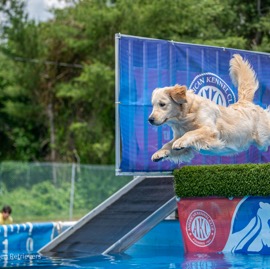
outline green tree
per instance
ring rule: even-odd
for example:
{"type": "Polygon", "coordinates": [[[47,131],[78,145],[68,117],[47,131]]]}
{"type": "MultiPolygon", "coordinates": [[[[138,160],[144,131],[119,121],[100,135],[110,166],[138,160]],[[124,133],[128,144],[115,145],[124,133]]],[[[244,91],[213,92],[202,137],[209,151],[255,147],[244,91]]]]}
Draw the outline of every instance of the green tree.
{"type": "Polygon", "coordinates": [[[40,84],[40,65],[25,62],[25,59],[34,59],[39,57],[39,48],[38,33],[36,25],[32,21],[28,21],[28,17],[24,10],[24,2],[20,1],[6,1],[2,0],[0,9],[3,19],[0,31],[2,35],[1,50],[2,50],[0,68],[1,87],[0,110],[2,122],[1,128],[1,132],[5,142],[4,146],[1,149],[1,159],[18,159],[26,161],[30,159],[37,159],[42,151],[41,147],[44,137],[43,133],[45,129],[42,122],[44,121],[42,116],[40,104],[36,101],[40,93],[38,85],[40,84]]]}

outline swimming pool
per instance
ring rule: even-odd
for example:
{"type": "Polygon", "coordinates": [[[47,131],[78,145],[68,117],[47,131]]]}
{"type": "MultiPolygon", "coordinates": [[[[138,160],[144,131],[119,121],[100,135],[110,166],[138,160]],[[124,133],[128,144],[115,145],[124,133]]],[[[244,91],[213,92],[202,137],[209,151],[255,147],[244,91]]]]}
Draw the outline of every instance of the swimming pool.
{"type": "MultiPolygon", "coordinates": [[[[106,268],[145,268],[149,269],[160,268],[179,268],[194,269],[215,268],[219,269],[224,268],[270,268],[270,256],[264,255],[223,254],[192,254],[188,255],[184,253],[184,248],[178,220],[164,220],[122,254],[112,255],[103,255],[91,257],[66,259],[45,257],[39,254],[37,250],[44,242],[49,240],[59,232],[59,225],[51,223],[37,224],[26,224],[18,229],[18,225],[8,225],[4,228],[0,228],[0,233],[2,245],[2,253],[0,256],[0,267],[20,267],[27,268],[27,267],[64,269],[62,268],[93,268],[97,269],[106,268]],[[8,244],[8,252],[6,247],[8,244]]],[[[61,228],[64,229],[71,224],[63,225],[62,223],[61,228]]]]}

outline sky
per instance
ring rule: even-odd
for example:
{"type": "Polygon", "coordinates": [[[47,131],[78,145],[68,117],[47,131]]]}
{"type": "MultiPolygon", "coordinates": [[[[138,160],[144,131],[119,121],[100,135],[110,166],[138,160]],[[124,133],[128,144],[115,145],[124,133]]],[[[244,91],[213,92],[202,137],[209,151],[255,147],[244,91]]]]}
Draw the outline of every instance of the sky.
{"type": "Polygon", "coordinates": [[[52,14],[49,11],[50,8],[63,8],[67,5],[64,0],[26,0],[27,4],[27,9],[30,18],[35,20],[38,21],[45,21],[51,18],[52,18],[52,14]]]}

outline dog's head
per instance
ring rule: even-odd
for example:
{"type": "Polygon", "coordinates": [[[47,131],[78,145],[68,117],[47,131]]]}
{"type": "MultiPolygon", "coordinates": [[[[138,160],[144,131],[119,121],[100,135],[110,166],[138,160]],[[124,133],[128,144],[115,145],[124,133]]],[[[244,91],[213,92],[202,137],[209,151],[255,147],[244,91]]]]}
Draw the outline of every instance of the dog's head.
{"type": "Polygon", "coordinates": [[[187,101],[186,96],[187,90],[187,86],[181,86],[177,84],[176,86],[170,87],[158,88],[153,91],[152,96],[152,101],[153,109],[151,114],[147,120],[153,125],[161,125],[167,122],[168,123],[173,120],[177,119],[182,116],[184,110],[183,106],[187,101]]]}

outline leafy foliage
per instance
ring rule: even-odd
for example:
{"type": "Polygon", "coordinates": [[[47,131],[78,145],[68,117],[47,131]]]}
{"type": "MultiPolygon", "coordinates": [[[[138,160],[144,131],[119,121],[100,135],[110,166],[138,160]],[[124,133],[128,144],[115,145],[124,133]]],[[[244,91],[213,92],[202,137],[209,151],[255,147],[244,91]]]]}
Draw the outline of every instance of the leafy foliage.
{"type": "Polygon", "coordinates": [[[270,190],[269,178],[270,170],[270,164],[242,164],[240,165],[222,165],[200,166],[187,166],[174,171],[175,185],[175,192],[178,197],[197,197],[210,196],[233,197],[241,197],[249,195],[252,196],[270,196],[270,190]]]}

